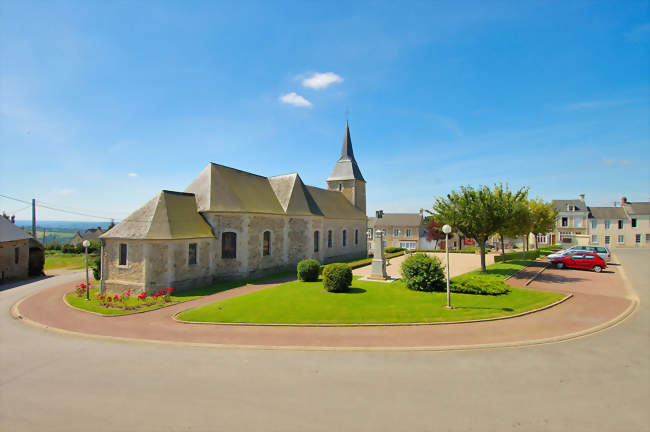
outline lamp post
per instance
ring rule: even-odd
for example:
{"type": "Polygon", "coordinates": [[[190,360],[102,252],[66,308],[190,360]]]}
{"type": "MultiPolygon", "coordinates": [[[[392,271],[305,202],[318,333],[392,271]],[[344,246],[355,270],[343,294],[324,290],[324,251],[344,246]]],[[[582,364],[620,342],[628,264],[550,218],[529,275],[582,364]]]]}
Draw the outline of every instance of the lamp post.
{"type": "Polygon", "coordinates": [[[447,284],[447,303],[446,308],[451,309],[450,300],[450,273],[449,266],[450,268],[449,255],[449,234],[452,230],[450,225],[445,224],[442,228],[442,230],[445,235],[446,256],[447,284]]]}
{"type": "Polygon", "coordinates": [[[88,264],[88,248],[90,245],[90,241],[88,240],[84,240],[82,244],[82,245],[85,249],[85,260],[86,282],[86,300],[88,301],[90,300],[89,295],[89,285],[88,264]]]}

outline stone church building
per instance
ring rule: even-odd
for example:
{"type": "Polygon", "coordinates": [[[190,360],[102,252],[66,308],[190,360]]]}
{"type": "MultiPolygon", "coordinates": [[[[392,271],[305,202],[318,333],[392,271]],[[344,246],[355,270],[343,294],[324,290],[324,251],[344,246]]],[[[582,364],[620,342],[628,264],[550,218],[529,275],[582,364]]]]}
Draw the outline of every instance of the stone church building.
{"type": "Polygon", "coordinates": [[[297,173],[270,177],[265,177],[210,162],[184,192],[164,190],[109,231],[102,235],[102,285],[108,292],[117,293],[125,291],[153,293],[170,286],[180,290],[210,284],[217,280],[242,278],[291,269],[302,259],[314,258],[323,263],[349,258],[367,256],[366,184],[354,156],[349,128],[346,123],[341,155],[327,181],[327,189],[305,185],[297,173]]]}

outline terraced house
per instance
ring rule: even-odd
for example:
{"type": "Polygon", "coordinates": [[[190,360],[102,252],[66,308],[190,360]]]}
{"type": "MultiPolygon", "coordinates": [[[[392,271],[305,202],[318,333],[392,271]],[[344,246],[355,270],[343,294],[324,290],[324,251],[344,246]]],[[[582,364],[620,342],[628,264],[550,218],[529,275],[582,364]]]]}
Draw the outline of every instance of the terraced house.
{"type": "Polygon", "coordinates": [[[628,202],[627,198],[623,197],[619,206],[615,205],[606,207],[586,206],[583,194],[579,200],[553,200],[553,204],[559,212],[555,231],[539,238],[539,242],[568,245],[572,244],[601,245],[612,247],[650,247],[650,202],[628,202]]]}
{"type": "Polygon", "coordinates": [[[368,223],[368,234],[369,248],[371,248],[374,240],[374,230],[382,230],[384,234],[384,247],[400,247],[411,250],[420,249],[420,242],[422,241],[424,234],[423,217],[422,213],[381,213],[377,215],[382,217],[369,218],[368,223]]]}
{"type": "Polygon", "coordinates": [[[298,174],[265,177],[210,162],[184,192],[164,190],[143,206],[102,236],[102,285],[108,292],[141,291],[152,293],[169,286],[180,290],[211,283],[219,279],[243,278],[293,268],[303,258],[314,258],[324,262],[367,255],[365,234],[367,226],[365,182],[354,156],[349,128],[347,123],[340,157],[327,180],[327,189],[305,185],[298,174]]]}

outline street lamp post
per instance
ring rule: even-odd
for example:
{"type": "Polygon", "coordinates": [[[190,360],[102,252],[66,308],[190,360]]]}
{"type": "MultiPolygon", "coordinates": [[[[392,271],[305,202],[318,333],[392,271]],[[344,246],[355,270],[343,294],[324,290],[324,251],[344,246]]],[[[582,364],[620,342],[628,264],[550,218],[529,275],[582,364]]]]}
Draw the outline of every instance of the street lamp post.
{"type": "Polygon", "coordinates": [[[449,234],[452,230],[450,225],[445,224],[442,228],[442,230],[445,235],[446,256],[447,284],[447,304],[446,308],[451,309],[450,300],[450,273],[449,266],[450,268],[449,255],[449,234]]]}
{"type": "Polygon", "coordinates": [[[90,241],[88,240],[84,240],[82,244],[85,249],[85,260],[86,280],[86,300],[88,301],[90,300],[89,295],[89,285],[88,264],[88,248],[90,245],[90,241]]]}

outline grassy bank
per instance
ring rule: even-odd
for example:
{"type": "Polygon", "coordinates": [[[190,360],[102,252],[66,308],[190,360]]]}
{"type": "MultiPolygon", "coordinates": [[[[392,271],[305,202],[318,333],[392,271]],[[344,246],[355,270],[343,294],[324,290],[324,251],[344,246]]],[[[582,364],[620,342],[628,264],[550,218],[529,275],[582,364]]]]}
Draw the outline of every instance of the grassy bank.
{"type": "MultiPolygon", "coordinates": [[[[312,282],[293,281],[271,288],[184,311],[179,316],[181,320],[204,322],[264,323],[279,324],[325,324],[437,322],[490,318],[512,315],[545,306],[562,298],[561,294],[513,288],[507,295],[489,296],[466,294],[452,294],[452,303],[456,308],[452,310],[445,309],[446,293],[442,292],[427,293],[409,290],[400,280],[390,284],[354,279],[350,291],[346,293],[328,293],[323,288],[322,281],[312,282]]],[[[526,265],[531,261],[512,261],[489,266],[487,275],[472,271],[472,276],[485,278],[487,284],[491,278],[501,281],[526,265]]]]}

